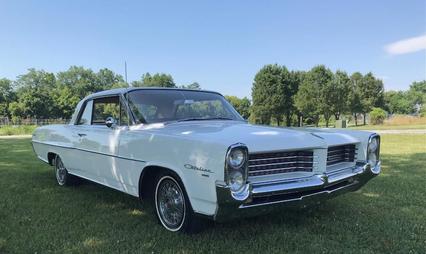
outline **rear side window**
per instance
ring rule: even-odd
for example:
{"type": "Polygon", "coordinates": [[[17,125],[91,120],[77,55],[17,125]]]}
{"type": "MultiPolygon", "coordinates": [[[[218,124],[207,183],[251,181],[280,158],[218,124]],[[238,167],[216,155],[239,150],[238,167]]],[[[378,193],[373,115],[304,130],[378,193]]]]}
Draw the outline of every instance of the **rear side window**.
{"type": "Polygon", "coordinates": [[[92,109],[93,105],[93,101],[91,100],[85,104],[85,107],[83,112],[81,115],[79,120],[77,124],[80,125],[90,125],[91,123],[92,109]]]}
{"type": "Polygon", "coordinates": [[[97,125],[104,125],[105,121],[108,117],[112,117],[118,120],[120,119],[120,103],[118,95],[117,97],[111,97],[95,99],[93,103],[93,111],[92,124],[97,125]]]}

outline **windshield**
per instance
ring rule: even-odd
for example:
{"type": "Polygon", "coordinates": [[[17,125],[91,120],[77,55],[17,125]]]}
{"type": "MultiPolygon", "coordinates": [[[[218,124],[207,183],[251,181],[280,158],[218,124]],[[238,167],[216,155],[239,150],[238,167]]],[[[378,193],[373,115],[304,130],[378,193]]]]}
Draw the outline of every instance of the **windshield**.
{"type": "Polygon", "coordinates": [[[219,119],[224,120],[244,120],[228,102],[219,94],[209,92],[182,90],[141,89],[130,91],[127,95],[129,105],[137,123],[157,123],[173,121],[211,120],[219,119]]]}

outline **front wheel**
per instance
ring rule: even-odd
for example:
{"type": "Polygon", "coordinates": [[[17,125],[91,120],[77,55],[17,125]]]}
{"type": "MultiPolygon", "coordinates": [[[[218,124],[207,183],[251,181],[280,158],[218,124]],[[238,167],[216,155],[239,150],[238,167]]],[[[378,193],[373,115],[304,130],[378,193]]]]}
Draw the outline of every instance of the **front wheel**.
{"type": "Polygon", "coordinates": [[[179,231],[189,233],[195,233],[201,230],[203,223],[202,219],[197,217],[193,211],[186,193],[180,180],[175,176],[171,174],[163,174],[158,177],[155,190],[154,200],[157,216],[162,225],[168,230],[174,232],[179,231]]]}

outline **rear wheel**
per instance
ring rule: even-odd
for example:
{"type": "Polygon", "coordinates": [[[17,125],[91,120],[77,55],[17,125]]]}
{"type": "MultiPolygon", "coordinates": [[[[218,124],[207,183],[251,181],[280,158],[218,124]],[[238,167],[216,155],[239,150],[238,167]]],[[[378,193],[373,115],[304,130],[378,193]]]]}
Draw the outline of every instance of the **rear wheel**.
{"type": "Polygon", "coordinates": [[[201,218],[197,217],[193,211],[186,193],[181,182],[178,177],[170,173],[159,174],[157,180],[154,195],[154,203],[157,216],[162,225],[168,230],[174,232],[179,231],[189,233],[195,233],[199,231],[203,228],[204,222],[201,218]]]}
{"type": "Polygon", "coordinates": [[[54,164],[55,174],[57,182],[60,186],[67,186],[75,184],[77,182],[77,178],[76,177],[69,174],[67,169],[65,167],[60,157],[58,155],[55,157],[54,164]]]}

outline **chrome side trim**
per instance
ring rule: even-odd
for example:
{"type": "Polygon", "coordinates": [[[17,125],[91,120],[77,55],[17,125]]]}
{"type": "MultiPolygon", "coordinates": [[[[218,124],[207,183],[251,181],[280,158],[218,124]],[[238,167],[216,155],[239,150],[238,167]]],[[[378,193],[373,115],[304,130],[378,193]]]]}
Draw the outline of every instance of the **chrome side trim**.
{"type": "Polygon", "coordinates": [[[49,164],[49,162],[43,158],[41,156],[37,155],[38,159],[39,159],[44,162],[48,164],[49,164]]]}
{"type": "Polygon", "coordinates": [[[58,145],[56,144],[45,143],[38,141],[34,141],[34,140],[31,142],[44,145],[49,146],[57,147],[74,150],[77,150],[85,152],[92,153],[100,155],[112,157],[120,159],[128,160],[132,161],[143,162],[145,163],[147,161],[137,159],[129,158],[116,155],[108,154],[94,151],[83,149],[67,146],[58,145]]]}

